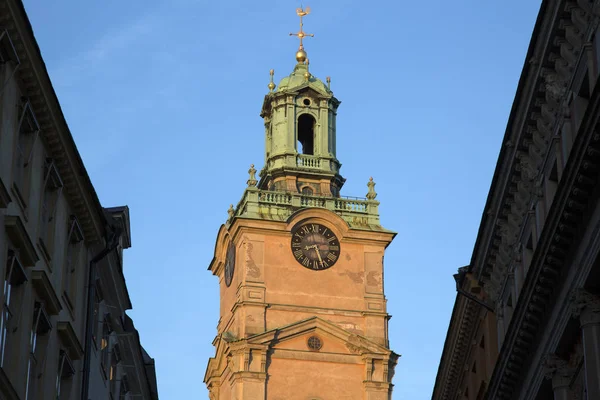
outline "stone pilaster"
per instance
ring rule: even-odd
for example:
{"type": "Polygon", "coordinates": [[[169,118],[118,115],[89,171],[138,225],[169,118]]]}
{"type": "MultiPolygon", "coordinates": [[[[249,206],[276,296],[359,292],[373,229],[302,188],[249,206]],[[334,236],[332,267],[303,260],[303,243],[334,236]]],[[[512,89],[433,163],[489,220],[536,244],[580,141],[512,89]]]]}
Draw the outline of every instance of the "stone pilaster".
{"type": "Polygon", "coordinates": [[[589,399],[600,399],[600,297],[592,294],[583,289],[577,289],[572,296],[573,304],[573,315],[579,318],[582,331],[585,372],[585,380],[587,391],[587,395],[589,399]]]}
{"type": "Polygon", "coordinates": [[[363,359],[365,363],[366,373],[364,384],[367,400],[388,400],[392,398],[392,392],[393,386],[391,383],[397,361],[397,357],[390,358],[372,355],[364,355],[363,359]]]}
{"type": "Polygon", "coordinates": [[[246,341],[241,341],[232,346],[231,354],[228,358],[228,365],[232,373],[230,379],[233,394],[240,399],[247,399],[266,400],[266,363],[267,351],[266,346],[249,345],[246,341]]]}

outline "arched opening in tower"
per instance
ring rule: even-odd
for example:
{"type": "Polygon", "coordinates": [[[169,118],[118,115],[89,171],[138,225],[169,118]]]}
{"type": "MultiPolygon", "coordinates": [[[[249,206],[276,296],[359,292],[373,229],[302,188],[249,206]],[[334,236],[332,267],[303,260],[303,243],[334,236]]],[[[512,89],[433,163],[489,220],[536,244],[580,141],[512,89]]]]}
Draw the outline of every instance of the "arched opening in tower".
{"type": "Polygon", "coordinates": [[[311,115],[307,114],[302,114],[298,119],[298,152],[302,154],[313,155],[314,153],[314,137],[316,121],[311,115]]]}

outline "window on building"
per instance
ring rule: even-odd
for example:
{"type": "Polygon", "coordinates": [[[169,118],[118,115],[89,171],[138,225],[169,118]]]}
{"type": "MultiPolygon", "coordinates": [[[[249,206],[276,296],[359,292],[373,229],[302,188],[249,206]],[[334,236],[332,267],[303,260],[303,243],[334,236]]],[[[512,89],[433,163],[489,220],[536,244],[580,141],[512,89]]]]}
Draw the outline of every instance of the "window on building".
{"type": "Polygon", "coordinates": [[[81,251],[83,244],[83,234],[76,218],[73,215],[69,221],[69,227],[65,258],[65,264],[63,272],[63,292],[68,304],[72,310],[74,309],[77,295],[77,280],[81,255],[81,251]]]}
{"type": "Polygon", "coordinates": [[[303,195],[313,195],[314,193],[312,188],[307,186],[304,186],[301,191],[303,195]]]}
{"type": "Polygon", "coordinates": [[[130,387],[128,377],[125,373],[121,377],[120,381],[119,390],[119,399],[122,400],[128,400],[130,397],[130,387]]]}
{"type": "Polygon", "coordinates": [[[0,33],[0,64],[4,64],[12,60],[15,64],[19,64],[20,62],[18,55],[7,30],[2,30],[0,33]]]}
{"type": "Polygon", "coordinates": [[[43,364],[47,341],[47,334],[51,328],[50,320],[41,303],[35,301],[32,326],[30,334],[28,364],[27,364],[26,387],[25,399],[27,400],[35,398],[35,390],[38,379],[37,372],[43,364]]]}
{"type": "Polygon", "coordinates": [[[72,361],[64,350],[60,350],[59,357],[56,380],[56,400],[65,400],[70,398],[72,379],[75,373],[75,370],[72,361]]]}
{"type": "Polygon", "coordinates": [[[523,276],[524,281],[526,279],[526,275],[528,271],[533,258],[533,254],[534,250],[533,245],[533,235],[534,234],[530,233],[526,242],[525,246],[523,246],[523,255],[522,259],[525,271],[524,278],[523,276]]]}
{"type": "Polygon", "coordinates": [[[47,157],[44,168],[44,179],[42,197],[40,208],[40,239],[45,251],[47,259],[51,259],[53,250],[55,226],[54,218],[57,202],[63,186],[62,182],[55,165],[52,159],[47,157]]]}
{"type": "Polygon", "coordinates": [[[513,303],[513,297],[511,292],[507,297],[505,304],[505,310],[504,314],[505,318],[505,331],[507,330],[511,320],[513,313],[514,308],[513,303]]]}
{"type": "Polygon", "coordinates": [[[573,141],[571,123],[570,119],[565,118],[563,124],[561,128],[561,147],[562,165],[566,167],[568,160],[572,147],[573,141]]]}
{"type": "Polygon", "coordinates": [[[298,135],[298,141],[299,143],[298,152],[302,154],[310,155],[314,155],[314,141],[316,120],[309,114],[302,114],[298,119],[297,129],[298,135]]]}
{"type": "Polygon", "coordinates": [[[120,348],[117,343],[113,346],[112,353],[110,359],[110,369],[109,373],[110,387],[110,393],[115,394],[118,378],[118,365],[121,360],[120,348]]]}
{"type": "Polygon", "coordinates": [[[100,344],[99,329],[102,320],[100,312],[100,307],[103,300],[103,296],[99,280],[96,280],[94,284],[94,298],[93,304],[94,308],[93,311],[92,334],[92,338],[97,349],[100,344]]]}
{"type": "MultiPolygon", "coordinates": [[[[586,71],[579,88],[574,95],[570,105],[571,109],[571,113],[575,124],[575,134],[576,136],[583,119],[584,115],[588,105],[590,97],[590,86],[589,71],[586,71]]],[[[579,65],[583,68],[588,68],[584,62],[579,65]]]]}
{"type": "Polygon", "coordinates": [[[550,209],[554,199],[559,182],[558,169],[557,165],[556,160],[552,163],[552,167],[549,172],[546,178],[545,183],[545,190],[546,214],[547,216],[550,209]]]}
{"type": "Polygon", "coordinates": [[[110,337],[110,333],[112,332],[112,328],[110,322],[110,314],[105,314],[103,319],[102,326],[102,334],[100,346],[101,354],[101,365],[105,375],[105,377],[109,377],[110,367],[110,337]]]}
{"type": "Polygon", "coordinates": [[[486,386],[485,381],[481,381],[477,396],[476,395],[476,400],[482,400],[484,397],[486,390],[486,386]]]}
{"type": "Polygon", "coordinates": [[[6,344],[10,342],[10,331],[13,318],[18,314],[19,299],[16,292],[20,286],[27,280],[25,271],[14,250],[9,249],[6,265],[5,274],[3,282],[3,290],[2,295],[3,299],[2,306],[2,312],[0,318],[0,367],[4,366],[6,352],[11,347],[6,344]]]}
{"type": "Polygon", "coordinates": [[[27,101],[21,105],[19,113],[20,117],[19,121],[15,157],[14,174],[13,178],[15,187],[20,205],[25,209],[29,200],[30,187],[31,183],[31,163],[34,147],[38,137],[40,128],[29,102],[27,101]]]}
{"type": "MultiPolygon", "coordinates": [[[[0,70],[3,74],[2,81],[2,87],[0,90],[0,104],[3,104],[2,100],[3,96],[6,92],[6,90],[14,76],[20,63],[20,61],[13,43],[7,30],[5,29],[0,31],[0,70]]],[[[0,128],[0,136],[3,134],[2,130],[0,128]]]]}

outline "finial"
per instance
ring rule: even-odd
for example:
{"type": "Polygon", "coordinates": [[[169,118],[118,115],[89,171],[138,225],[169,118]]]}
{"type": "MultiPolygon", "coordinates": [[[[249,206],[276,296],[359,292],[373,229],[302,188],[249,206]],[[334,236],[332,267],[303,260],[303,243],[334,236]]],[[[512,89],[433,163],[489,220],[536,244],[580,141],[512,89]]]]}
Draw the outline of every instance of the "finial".
{"type": "Polygon", "coordinates": [[[309,71],[309,60],[307,57],[306,62],[306,66],[307,66],[305,74],[304,72],[304,77],[306,81],[310,81],[309,80],[311,76],[311,75],[309,71]]]}
{"type": "Polygon", "coordinates": [[[369,200],[373,200],[376,198],[377,194],[374,189],[375,185],[376,185],[374,181],[373,182],[373,177],[370,177],[368,184],[367,183],[368,188],[368,192],[366,196],[367,199],[369,200]]]}
{"type": "Polygon", "coordinates": [[[233,217],[235,213],[235,211],[233,207],[233,204],[230,204],[230,206],[227,212],[228,212],[229,217],[228,219],[234,218],[233,217]]]}
{"type": "Polygon", "coordinates": [[[327,76],[326,79],[328,89],[332,88],[331,87],[331,77],[329,76],[327,76]]]}
{"type": "Polygon", "coordinates": [[[309,14],[311,11],[310,7],[306,7],[306,9],[301,8],[297,8],[296,11],[297,14],[300,18],[300,31],[297,33],[290,33],[290,36],[296,36],[300,39],[300,43],[298,51],[296,53],[296,59],[298,63],[303,63],[307,57],[307,53],[304,51],[303,40],[306,37],[314,37],[314,34],[308,34],[303,31],[303,17],[309,14]]]}
{"type": "Polygon", "coordinates": [[[257,171],[256,170],[254,167],[254,164],[251,164],[249,171],[248,169],[249,177],[249,178],[247,182],[248,187],[255,187],[258,182],[256,179],[255,175],[257,171]]]}
{"type": "Polygon", "coordinates": [[[274,78],[274,71],[272,68],[270,71],[270,84],[269,82],[268,87],[271,93],[275,88],[277,86],[275,85],[273,80],[274,78]]]}

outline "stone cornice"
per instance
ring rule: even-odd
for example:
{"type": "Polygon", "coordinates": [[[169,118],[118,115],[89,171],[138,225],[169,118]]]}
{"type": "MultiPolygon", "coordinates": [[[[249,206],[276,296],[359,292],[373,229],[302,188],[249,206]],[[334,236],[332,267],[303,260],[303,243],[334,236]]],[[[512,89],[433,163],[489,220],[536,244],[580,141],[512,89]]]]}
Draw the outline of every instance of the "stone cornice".
{"type": "Polygon", "coordinates": [[[588,211],[592,191],[600,175],[600,166],[597,162],[600,151],[600,137],[598,121],[600,114],[600,86],[597,85],[589,103],[584,119],[572,148],[568,163],[565,169],[530,265],[528,275],[523,288],[493,374],[488,392],[489,398],[508,399],[513,395],[529,356],[536,345],[536,337],[543,329],[548,310],[552,307],[554,299],[552,295],[562,284],[559,278],[564,269],[568,267],[567,256],[576,244],[581,233],[578,229],[588,211]]]}
{"type": "Polygon", "coordinates": [[[21,1],[17,0],[1,0],[0,5],[0,25],[7,29],[9,33],[21,62],[17,73],[24,93],[29,99],[41,128],[41,135],[57,166],[65,187],[65,193],[73,210],[81,224],[87,242],[97,242],[102,237],[105,221],[100,203],[75,144],[63,114],[57,97],[52,85],[32,29],[21,1]]]}
{"type": "MultiPolygon", "coordinates": [[[[548,7],[549,2],[543,2],[523,71],[509,120],[503,144],[497,165],[473,255],[471,265],[478,277],[484,282],[486,290],[492,301],[496,300],[509,266],[518,248],[518,241],[524,219],[530,207],[536,184],[540,179],[551,139],[557,126],[558,120],[562,119],[561,109],[564,96],[556,99],[547,87],[552,83],[559,85],[561,89],[566,86],[569,78],[543,67],[554,63],[550,59],[562,51],[555,47],[553,40],[548,39],[559,23],[557,8],[548,7]]],[[[557,64],[564,59],[558,57],[557,64]]]]}

